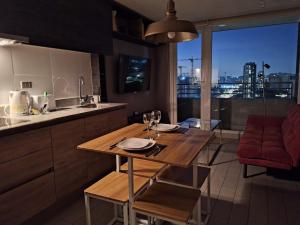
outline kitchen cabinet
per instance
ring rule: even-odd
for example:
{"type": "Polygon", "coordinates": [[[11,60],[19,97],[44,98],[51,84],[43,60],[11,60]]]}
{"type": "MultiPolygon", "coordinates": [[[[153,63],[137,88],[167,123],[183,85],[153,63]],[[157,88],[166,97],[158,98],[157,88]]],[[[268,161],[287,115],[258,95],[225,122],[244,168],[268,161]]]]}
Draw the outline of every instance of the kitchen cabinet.
{"type": "Polygon", "coordinates": [[[73,193],[83,188],[90,182],[103,176],[115,168],[115,158],[111,156],[85,152],[77,150],[77,146],[86,141],[103,135],[111,131],[119,128],[125,126],[127,122],[126,115],[126,108],[121,108],[95,115],[86,116],[72,120],[25,132],[0,137],[0,176],[1,180],[0,185],[0,224],[11,225],[15,225],[20,224],[43,210],[73,193]]]}
{"type": "Polygon", "coordinates": [[[64,123],[51,127],[52,140],[53,156],[55,179],[56,192],[57,198],[61,198],[75,191],[80,189],[87,181],[87,157],[84,153],[77,150],[76,147],[85,140],[84,135],[84,119],[76,120],[64,123]]]}
{"type": "Polygon", "coordinates": [[[89,0],[88,2],[81,0],[68,1],[60,0],[44,1],[46,0],[27,0],[25,1],[13,0],[1,2],[0,15],[0,33],[4,33],[29,37],[30,44],[42,46],[50,47],[105,54],[110,54],[112,51],[112,11],[111,0],[89,0]]]}
{"type": "Polygon", "coordinates": [[[1,148],[0,153],[0,164],[25,156],[29,154],[40,150],[45,149],[51,148],[51,142],[50,129],[48,127],[35,130],[8,136],[2,137],[0,139],[0,144],[1,148]]]}
{"type": "MultiPolygon", "coordinates": [[[[86,118],[85,123],[85,130],[86,140],[90,140],[103,135],[112,131],[120,128],[126,126],[127,122],[126,112],[123,108],[122,110],[118,110],[105,114],[97,115],[92,117],[86,118]]],[[[87,152],[88,170],[88,180],[91,181],[96,179],[115,168],[115,157],[103,154],[87,152]]]]}
{"type": "Polygon", "coordinates": [[[54,180],[54,176],[53,172],[44,175],[27,183],[20,186],[5,193],[0,195],[0,224],[11,225],[16,225],[20,224],[29,218],[33,216],[49,206],[54,203],[56,199],[55,195],[54,180]]]}
{"type": "Polygon", "coordinates": [[[1,179],[0,186],[0,193],[2,193],[24,183],[51,171],[53,167],[52,162],[52,156],[51,147],[43,150],[35,152],[24,157],[20,158],[4,163],[0,164],[0,175],[1,179]]]}
{"type": "Polygon", "coordinates": [[[0,224],[11,225],[16,225],[31,217],[54,203],[56,199],[55,192],[53,168],[52,152],[50,130],[48,127],[44,128],[8,136],[2,137],[0,139],[0,175],[1,179],[0,186],[0,224]]]}
{"type": "Polygon", "coordinates": [[[83,152],[76,149],[79,144],[103,135],[126,125],[127,122],[125,109],[121,109],[110,112],[97,115],[56,125],[51,128],[54,168],[56,192],[57,198],[61,198],[79,189],[89,182],[101,177],[115,168],[115,157],[103,154],[87,152],[83,152]]]}

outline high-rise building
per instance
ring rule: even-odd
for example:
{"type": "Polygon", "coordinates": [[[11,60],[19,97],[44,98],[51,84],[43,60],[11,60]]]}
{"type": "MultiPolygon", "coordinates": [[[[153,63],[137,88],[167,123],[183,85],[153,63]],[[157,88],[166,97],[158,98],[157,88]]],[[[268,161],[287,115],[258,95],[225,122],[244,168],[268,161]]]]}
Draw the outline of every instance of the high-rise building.
{"type": "Polygon", "coordinates": [[[256,73],[257,67],[255,63],[253,62],[249,62],[244,65],[243,75],[244,91],[243,95],[245,99],[246,98],[253,98],[255,97],[256,83],[256,73]]]}
{"type": "Polygon", "coordinates": [[[289,98],[295,97],[296,92],[295,94],[296,87],[295,89],[296,81],[296,74],[286,73],[278,72],[280,73],[272,73],[268,75],[269,87],[272,91],[273,89],[273,94],[277,94],[279,95],[283,93],[287,93],[289,98]]]}

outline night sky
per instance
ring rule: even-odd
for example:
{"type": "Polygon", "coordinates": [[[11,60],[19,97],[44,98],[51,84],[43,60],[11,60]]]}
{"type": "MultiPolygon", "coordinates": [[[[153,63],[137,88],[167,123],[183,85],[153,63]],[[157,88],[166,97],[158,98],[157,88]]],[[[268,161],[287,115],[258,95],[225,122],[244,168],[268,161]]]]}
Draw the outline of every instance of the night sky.
{"type": "MultiPolygon", "coordinates": [[[[298,24],[294,23],[290,24],[276,25],[263,27],[249,28],[244,29],[214,32],[213,37],[213,82],[217,81],[220,75],[241,76],[243,72],[243,67],[246,62],[255,62],[260,70],[262,61],[272,66],[266,73],[267,74],[277,72],[285,72],[295,74],[296,70],[297,41],[298,35],[298,24]]],[[[199,39],[189,42],[178,43],[178,66],[185,66],[183,73],[190,72],[190,62],[180,60],[192,57],[201,58],[201,36],[199,39]]],[[[200,60],[195,62],[195,68],[200,68],[200,60]]]]}

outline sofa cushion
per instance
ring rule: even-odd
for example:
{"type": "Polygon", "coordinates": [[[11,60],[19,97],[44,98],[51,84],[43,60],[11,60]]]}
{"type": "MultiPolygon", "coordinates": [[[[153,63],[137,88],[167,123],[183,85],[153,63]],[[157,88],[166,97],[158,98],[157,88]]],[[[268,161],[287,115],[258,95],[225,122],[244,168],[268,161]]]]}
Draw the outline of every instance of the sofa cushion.
{"type": "Polygon", "coordinates": [[[292,161],[290,155],[285,151],[284,147],[277,146],[273,145],[274,146],[267,146],[269,145],[264,143],[262,149],[262,151],[261,158],[267,160],[278,162],[290,165],[292,165],[292,161]]]}
{"type": "Polygon", "coordinates": [[[255,144],[247,143],[242,143],[240,142],[237,153],[240,158],[249,158],[258,159],[262,157],[261,150],[261,144],[253,143],[255,144]]]}
{"type": "Polygon", "coordinates": [[[292,107],[288,114],[287,118],[283,121],[282,126],[282,130],[284,147],[291,157],[292,159],[293,165],[294,167],[298,167],[300,163],[300,105],[295,105],[297,106],[292,107]]]}
{"type": "Polygon", "coordinates": [[[300,165],[300,106],[295,104],[289,111],[287,118],[267,116],[248,116],[247,125],[243,136],[240,141],[238,149],[238,154],[240,162],[251,161],[252,164],[263,165],[278,168],[291,168],[292,166],[297,167],[300,165]]]}
{"type": "Polygon", "coordinates": [[[242,158],[261,159],[292,165],[292,160],[290,156],[286,151],[283,143],[281,131],[277,129],[271,130],[269,127],[265,132],[259,135],[246,132],[241,139],[238,150],[238,156],[242,158]]]}

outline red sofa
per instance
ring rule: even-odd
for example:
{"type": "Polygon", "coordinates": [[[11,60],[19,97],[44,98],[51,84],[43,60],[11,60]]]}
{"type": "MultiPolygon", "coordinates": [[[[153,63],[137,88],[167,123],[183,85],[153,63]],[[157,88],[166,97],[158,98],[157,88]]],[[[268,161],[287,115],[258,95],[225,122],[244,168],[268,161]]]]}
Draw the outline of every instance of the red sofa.
{"type": "Polygon", "coordinates": [[[259,116],[252,115],[248,117],[246,128],[244,134],[241,138],[237,152],[240,163],[244,164],[244,177],[247,177],[247,165],[253,165],[265,167],[289,170],[294,167],[298,167],[300,163],[300,105],[295,105],[290,109],[287,117],[285,118],[281,117],[259,116]]]}

